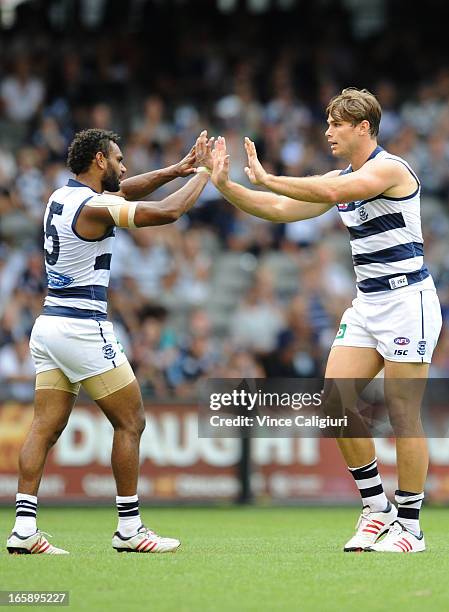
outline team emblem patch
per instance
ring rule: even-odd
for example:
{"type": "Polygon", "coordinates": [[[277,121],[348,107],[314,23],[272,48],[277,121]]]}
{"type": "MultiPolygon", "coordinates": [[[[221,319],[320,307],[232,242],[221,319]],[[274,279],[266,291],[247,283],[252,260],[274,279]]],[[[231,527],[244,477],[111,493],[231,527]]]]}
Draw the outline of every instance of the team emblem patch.
{"type": "Polygon", "coordinates": [[[398,345],[407,345],[410,343],[410,339],[405,337],[397,337],[394,339],[394,343],[398,345]]]}
{"type": "Polygon", "coordinates": [[[365,206],[361,206],[358,210],[361,221],[366,221],[368,218],[368,213],[364,207],[365,206]]]}
{"type": "Polygon", "coordinates": [[[341,339],[345,336],[346,331],[347,327],[347,324],[340,324],[339,329],[336,335],[336,340],[341,339]]]}
{"type": "Polygon", "coordinates": [[[419,355],[424,356],[426,351],[426,341],[424,340],[422,340],[418,342],[418,346],[417,351],[419,355]]]}
{"type": "Polygon", "coordinates": [[[116,354],[116,352],[113,347],[112,344],[108,343],[110,344],[105,344],[102,348],[103,353],[105,358],[109,360],[111,360],[115,358],[116,354]]]}

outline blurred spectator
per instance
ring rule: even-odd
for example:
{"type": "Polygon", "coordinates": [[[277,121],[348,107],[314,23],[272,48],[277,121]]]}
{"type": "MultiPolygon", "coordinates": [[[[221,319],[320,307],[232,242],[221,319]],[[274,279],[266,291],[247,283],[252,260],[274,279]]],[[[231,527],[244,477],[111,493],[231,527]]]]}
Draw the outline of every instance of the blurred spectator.
{"type": "Polygon", "coordinates": [[[139,143],[147,147],[156,145],[159,147],[166,145],[171,138],[173,133],[173,128],[165,119],[165,105],[161,97],[156,95],[150,95],[144,101],[142,114],[137,116],[133,121],[132,125],[132,129],[139,143]]]}
{"type": "Polygon", "coordinates": [[[8,188],[12,183],[17,171],[17,166],[15,158],[13,154],[5,148],[0,145],[0,186],[4,189],[8,188]]]}
{"type": "Polygon", "coordinates": [[[162,398],[169,393],[169,382],[166,375],[168,369],[177,357],[175,334],[166,323],[167,312],[162,309],[143,308],[139,325],[139,332],[132,347],[133,365],[138,379],[144,392],[162,398]]]}
{"type": "Polygon", "coordinates": [[[182,397],[194,397],[199,384],[211,375],[221,358],[218,344],[211,334],[211,328],[209,318],[203,310],[197,310],[192,313],[183,338],[180,345],[180,350],[176,359],[172,362],[167,371],[167,377],[170,384],[177,394],[182,397]]]}
{"type": "Polygon", "coordinates": [[[16,122],[28,122],[34,117],[40,108],[44,100],[45,94],[45,87],[43,81],[39,78],[32,75],[30,59],[25,55],[20,55],[14,62],[13,72],[4,78],[0,85],[0,96],[3,106],[4,113],[7,119],[16,122]]]}
{"type": "Polygon", "coordinates": [[[282,309],[275,295],[272,280],[268,273],[263,272],[256,283],[250,288],[237,308],[231,319],[231,329],[234,345],[262,354],[272,351],[276,347],[277,336],[285,324],[282,309]]]}
{"type": "Polygon", "coordinates": [[[397,90],[392,82],[384,80],[378,83],[375,89],[376,95],[382,107],[382,116],[380,125],[379,136],[381,143],[385,143],[386,147],[390,141],[400,130],[403,122],[398,109],[397,90]]]}
{"type": "Polygon", "coordinates": [[[34,365],[29,352],[29,339],[28,335],[23,335],[13,339],[12,343],[6,345],[0,349],[0,381],[2,385],[8,385],[8,389],[12,399],[23,402],[28,402],[32,401],[34,394],[34,390],[35,372],[34,365]]]}
{"type": "Polygon", "coordinates": [[[227,242],[230,249],[236,251],[245,251],[257,255],[269,249],[272,245],[274,241],[274,232],[273,225],[266,221],[247,214],[236,208],[231,208],[229,213],[231,217],[230,225],[228,229],[227,242]]]}
{"type": "Polygon", "coordinates": [[[423,153],[420,171],[420,180],[422,184],[422,193],[443,198],[449,196],[449,144],[446,138],[437,132],[433,132],[429,136],[426,147],[423,153]]]}
{"type": "Polygon", "coordinates": [[[24,147],[18,151],[18,172],[15,183],[16,192],[20,202],[32,225],[36,227],[42,222],[44,211],[44,206],[46,191],[46,186],[43,174],[40,168],[40,161],[38,153],[36,149],[31,147],[24,147]]]}
{"type": "Polygon", "coordinates": [[[253,354],[249,351],[241,349],[237,349],[228,353],[226,363],[221,363],[212,373],[212,378],[247,378],[252,379],[265,377],[266,373],[262,365],[258,362],[253,354]]]}
{"type": "Polygon", "coordinates": [[[33,139],[34,144],[41,154],[41,158],[48,162],[57,161],[61,161],[65,162],[68,145],[70,144],[68,139],[61,129],[56,118],[51,115],[44,116],[38,129],[34,134],[33,139]]]}

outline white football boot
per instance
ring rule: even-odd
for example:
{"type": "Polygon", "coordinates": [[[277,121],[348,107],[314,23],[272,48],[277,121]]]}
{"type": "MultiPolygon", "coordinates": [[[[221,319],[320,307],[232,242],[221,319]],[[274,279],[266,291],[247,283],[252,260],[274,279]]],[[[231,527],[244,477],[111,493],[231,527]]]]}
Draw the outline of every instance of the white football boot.
{"type": "Polygon", "coordinates": [[[7,549],[10,554],[69,554],[68,551],[58,548],[49,543],[45,536],[46,535],[51,535],[38,530],[38,531],[30,536],[23,537],[15,532],[11,533],[7,540],[7,549]]]}
{"type": "Polygon", "coordinates": [[[409,553],[422,552],[426,549],[424,537],[422,531],[418,537],[408,531],[399,521],[395,521],[390,527],[385,537],[365,550],[368,552],[380,552],[403,553],[409,553]]]}
{"type": "Polygon", "coordinates": [[[151,530],[142,525],[139,529],[136,535],[128,537],[122,536],[119,532],[115,532],[112,541],[113,548],[119,552],[155,553],[176,552],[181,543],[178,539],[161,537],[151,530]]]}
{"type": "Polygon", "coordinates": [[[390,501],[385,511],[377,512],[371,512],[369,505],[364,507],[356,525],[356,534],[348,541],[344,547],[344,552],[362,552],[374,544],[380,536],[387,532],[391,524],[396,520],[397,514],[397,509],[390,501]]]}

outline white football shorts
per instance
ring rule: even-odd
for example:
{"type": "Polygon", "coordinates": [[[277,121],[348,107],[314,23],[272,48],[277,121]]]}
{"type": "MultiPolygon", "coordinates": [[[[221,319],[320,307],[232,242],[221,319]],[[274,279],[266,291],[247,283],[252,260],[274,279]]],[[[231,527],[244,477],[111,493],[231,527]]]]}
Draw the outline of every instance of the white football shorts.
{"type": "Polygon", "coordinates": [[[121,345],[115,337],[112,322],[105,320],[83,319],[42,315],[37,318],[32,330],[30,341],[30,349],[37,373],[59,368],[67,377],[72,384],[96,375],[101,374],[126,362],[127,358],[121,345]]]}
{"type": "Polygon", "coordinates": [[[351,307],[344,312],[337,334],[332,346],[345,346],[375,348],[384,359],[391,361],[415,363],[430,363],[441,330],[442,320],[440,304],[436,291],[432,289],[425,289],[420,291],[406,294],[402,296],[392,297],[385,301],[371,302],[362,300],[358,298],[354,299],[351,307]]]}

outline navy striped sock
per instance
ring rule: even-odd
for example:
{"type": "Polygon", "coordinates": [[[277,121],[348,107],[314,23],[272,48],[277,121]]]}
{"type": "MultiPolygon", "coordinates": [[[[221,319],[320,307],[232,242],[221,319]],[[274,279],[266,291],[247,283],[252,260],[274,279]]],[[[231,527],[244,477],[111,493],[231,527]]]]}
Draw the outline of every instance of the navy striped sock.
{"type": "Polygon", "coordinates": [[[388,500],[384,492],[381,479],[377,469],[377,457],[367,465],[355,468],[348,468],[354,478],[362,498],[363,507],[369,506],[371,511],[376,512],[380,512],[386,509],[388,505],[388,500]]]}
{"type": "Polygon", "coordinates": [[[419,517],[422,502],[424,498],[424,492],[416,493],[399,490],[396,490],[395,495],[395,499],[398,505],[398,512],[397,519],[406,529],[418,537],[421,532],[419,517]]]}
{"type": "Polygon", "coordinates": [[[137,494],[133,496],[116,496],[116,501],[118,513],[118,524],[117,531],[123,536],[128,537],[136,534],[142,523],[139,511],[139,503],[137,494]]]}
{"type": "Polygon", "coordinates": [[[16,496],[16,518],[13,530],[15,532],[22,536],[29,536],[36,532],[37,528],[36,522],[37,508],[37,497],[32,495],[17,493],[16,496]]]}

